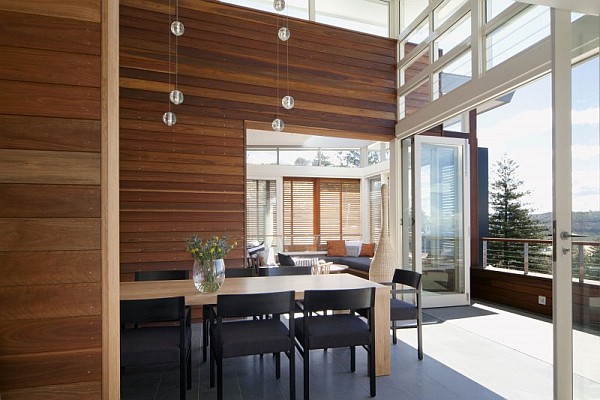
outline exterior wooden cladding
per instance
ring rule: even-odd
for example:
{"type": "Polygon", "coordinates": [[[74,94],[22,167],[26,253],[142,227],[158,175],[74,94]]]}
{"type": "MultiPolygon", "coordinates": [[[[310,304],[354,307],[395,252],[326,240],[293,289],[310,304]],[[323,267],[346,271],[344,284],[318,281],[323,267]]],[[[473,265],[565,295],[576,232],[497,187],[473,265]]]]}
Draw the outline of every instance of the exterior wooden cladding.
{"type": "MultiPolygon", "coordinates": [[[[552,280],[550,276],[536,276],[479,268],[471,268],[471,286],[473,298],[489,301],[552,318],[552,280]],[[546,296],[546,305],[538,305],[538,296],[546,296]]],[[[600,328],[600,312],[597,307],[590,307],[590,298],[600,298],[600,288],[596,285],[577,282],[573,282],[573,323],[600,328]]]]}
{"type": "Polygon", "coordinates": [[[393,138],[396,115],[395,83],[396,41],[290,18],[291,39],[285,45],[277,39],[276,32],[281,23],[276,15],[208,0],[179,0],[179,19],[185,24],[185,34],[177,39],[177,74],[175,78],[175,38],[166,29],[175,10],[164,1],[122,0],[120,11],[120,138],[121,280],[131,280],[137,270],[191,269],[191,257],[185,251],[185,240],[192,232],[205,236],[226,234],[241,245],[228,256],[227,266],[238,267],[245,266],[245,125],[247,121],[270,124],[279,112],[286,124],[325,130],[346,131],[348,136],[393,138]],[[289,59],[289,89],[296,102],[294,110],[283,110],[279,99],[287,93],[286,59],[289,59]],[[168,95],[176,80],[186,99],[182,105],[168,105],[168,95]],[[169,110],[177,115],[177,125],[167,128],[162,121],[162,114],[169,110]],[[279,53],[279,91],[277,85],[278,49],[279,53]],[[171,66],[169,62],[169,40],[171,44],[171,66]]]}
{"type": "Polygon", "coordinates": [[[0,398],[5,399],[101,399],[102,363],[102,291],[100,223],[101,219],[100,146],[101,0],[18,1],[0,0],[0,46],[3,56],[0,60],[0,277],[0,398]]]}

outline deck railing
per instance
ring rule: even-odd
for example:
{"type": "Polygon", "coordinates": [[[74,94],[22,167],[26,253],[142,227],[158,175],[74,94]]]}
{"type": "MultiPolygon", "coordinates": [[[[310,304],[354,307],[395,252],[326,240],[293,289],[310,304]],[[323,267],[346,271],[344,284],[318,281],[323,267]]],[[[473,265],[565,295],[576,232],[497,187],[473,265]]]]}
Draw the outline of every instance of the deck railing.
{"type": "MultiPolygon", "coordinates": [[[[488,237],[481,237],[483,248],[482,261],[484,266],[490,265],[494,267],[521,271],[526,275],[532,272],[547,274],[552,274],[552,240],[546,239],[492,238],[488,237]]],[[[600,242],[592,241],[577,241],[572,241],[573,277],[582,282],[589,280],[600,281],[600,242]]]]}

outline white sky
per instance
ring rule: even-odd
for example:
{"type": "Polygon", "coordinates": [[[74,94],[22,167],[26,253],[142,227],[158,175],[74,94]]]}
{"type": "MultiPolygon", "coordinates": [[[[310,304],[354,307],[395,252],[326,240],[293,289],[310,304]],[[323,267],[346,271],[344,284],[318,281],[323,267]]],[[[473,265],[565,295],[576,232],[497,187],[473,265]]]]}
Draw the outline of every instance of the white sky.
{"type": "MultiPolygon", "coordinates": [[[[549,75],[517,90],[510,104],[495,109],[479,116],[478,121],[479,146],[489,148],[490,183],[493,179],[491,171],[494,163],[505,153],[519,165],[517,172],[520,179],[524,181],[523,189],[533,192],[525,200],[536,213],[551,211],[552,207],[551,86],[549,75]]],[[[600,211],[600,114],[599,105],[600,101],[599,86],[600,67],[597,58],[575,67],[573,77],[573,112],[572,116],[573,128],[573,211],[600,211]]]]}

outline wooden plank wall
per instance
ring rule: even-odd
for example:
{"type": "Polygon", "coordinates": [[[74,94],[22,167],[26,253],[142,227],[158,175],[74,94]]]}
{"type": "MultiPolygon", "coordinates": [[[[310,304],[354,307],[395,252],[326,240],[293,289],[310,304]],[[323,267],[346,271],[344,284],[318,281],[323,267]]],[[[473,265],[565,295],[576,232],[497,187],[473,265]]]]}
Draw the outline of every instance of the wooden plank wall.
{"type": "Polygon", "coordinates": [[[101,245],[100,241],[101,211],[100,163],[101,113],[101,0],[80,0],[34,1],[0,0],[0,158],[0,396],[4,399],[97,399],[101,397],[102,350],[101,291],[101,245]]]}
{"type": "MultiPolygon", "coordinates": [[[[207,0],[179,0],[179,19],[185,24],[185,34],[178,39],[177,82],[185,97],[184,104],[170,107],[177,116],[177,124],[170,129],[162,123],[162,114],[168,110],[169,70],[174,83],[175,77],[174,36],[168,34],[170,8],[165,0],[122,0],[120,21],[121,205],[121,280],[132,279],[134,271],[148,269],[191,269],[191,257],[183,251],[185,238],[195,231],[203,236],[226,234],[243,245],[245,236],[245,146],[244,127],[250,121],[268,126],[277,114],[277,30],[284,22],[275,15],[207,0]],[[171,40],[172,62],[169,68],[169,40],[171,40]]],[[[279,110],[286,125],[333,130],[339,135],[393,139],[396,115],[395,84],[395,41],[289,18],[289,86],[297,107],[289,111],[279,110]]],[[[286,45],[279,44],[280,97],[285,95],[286,45]]],[[[228,266],[242,266],[245,261],[243,246],[229,254],[228,266]]]]}

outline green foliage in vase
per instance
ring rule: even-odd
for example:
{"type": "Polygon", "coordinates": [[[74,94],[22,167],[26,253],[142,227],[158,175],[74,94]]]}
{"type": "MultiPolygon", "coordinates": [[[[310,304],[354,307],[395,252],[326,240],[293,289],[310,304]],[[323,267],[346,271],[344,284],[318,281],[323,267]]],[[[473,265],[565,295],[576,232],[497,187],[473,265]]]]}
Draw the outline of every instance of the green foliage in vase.
{"type": "Polygon", "coordinates": [[[210,260],[223,259],[229,252],[231,250],[237,246],[237,242],[229,243],[227,236],[213,236],[210,238],[203,240],[200,236],[193,234],[186,242],[186,251],[190,253],[194,259],[201,261],[204,260],[210,260]]]}

